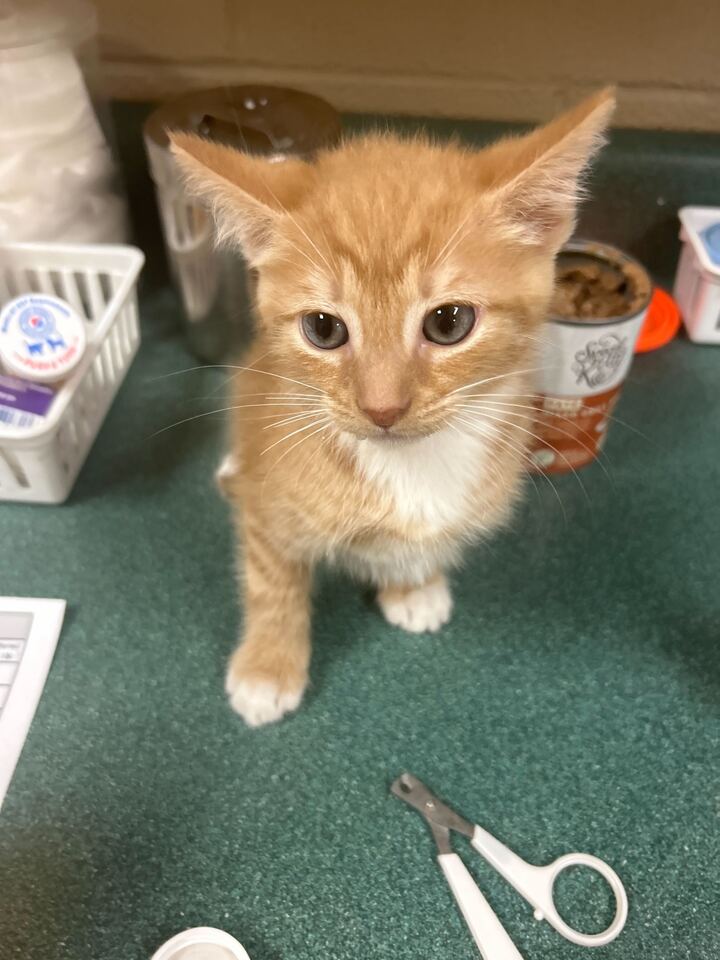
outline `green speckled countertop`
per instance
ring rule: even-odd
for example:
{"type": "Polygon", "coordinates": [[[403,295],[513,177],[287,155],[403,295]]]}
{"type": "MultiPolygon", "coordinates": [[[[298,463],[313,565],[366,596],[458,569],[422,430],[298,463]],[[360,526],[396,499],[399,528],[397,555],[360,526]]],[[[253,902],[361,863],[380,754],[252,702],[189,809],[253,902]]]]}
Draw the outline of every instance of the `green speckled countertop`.
{"type": "MultiPolygon", "coordinates": [[[[556,480],[567,519],[548,485],[539,480],[510,529],[473,553],[455,578],[456,615],[444,633],[417,638],[386,626],[364,593],[340,575],[325,573],[317,593],[312,688],[298,716],[276,727],[249,732],[224,703],[222,673],[238,628],[227,509],[210,482],[221,449],[222,423],[212,416],[151,437],[155,430],[200,410],[197,399],[220,387],[218,371],[162,377],[192,364],[176,325],[176,305],[151,257],[142,300],[144,344],[67,505],[57,508],[0,505],[3,594],[67,597],[69,609],[54,665],[0,819],[1,960],[146,960],[163,940],[189,925],[216,925],[239,937],[254,960],[473,960],[476,951],[436,865],[432,841],[420,818],[387,794],[390,780],[405,768],[417,774],[462,813],[481,823],[525,857],[539,864],[573,849],[595,853],[615,866],[629,889],[630,916],[622,936],[598,955],[613,960],[712,960],[720,955],[720,589],[720,350],[682,341],[636,360],[617,415],[648,438],[615,423],[606,449],[610,481],[596,465],[581,472],[588,500],[572,476],[556,480]]],[[[460,840],[460,851],[527,960],[570,960],[589,954],[533,920],[529,907],[460,840]]],[[[578,880],[562,884],[567,917],[599,929],[608,914],[603,888],[578,880]]],[[[677,181],[647,183],[636,169],[628,178],[649,195],[676,196],[677,181]]],[[[140,189],[138,153],[128,164],[131,195],[140,189]]],[[[628,246],[626,227],[595,232],[628,246]]],[[[710,200],[708,184],[698,181],[698,200],[710,200]]],[[[681,155],[688,142],[679,136],[672,157],[681,155]]]]}

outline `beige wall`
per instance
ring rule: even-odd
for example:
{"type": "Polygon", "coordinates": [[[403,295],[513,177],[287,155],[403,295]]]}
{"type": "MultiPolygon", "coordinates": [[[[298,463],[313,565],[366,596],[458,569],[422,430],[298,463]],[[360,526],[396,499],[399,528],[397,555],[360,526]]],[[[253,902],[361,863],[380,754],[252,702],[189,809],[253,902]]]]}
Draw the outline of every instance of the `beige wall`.
{"type": "Polygon", "coordinates": [[[621,89],[620,125],[720,130],[720,0],[554,0],[350,0],[96,0],[101,22],[102,48],[111,94],[118,97],[152,99],[193,87],[250,81],[290,84],[324,95],[340,108],[363,111],[528,120],[540,118],[598,85],[616,81],[621,89]]]}

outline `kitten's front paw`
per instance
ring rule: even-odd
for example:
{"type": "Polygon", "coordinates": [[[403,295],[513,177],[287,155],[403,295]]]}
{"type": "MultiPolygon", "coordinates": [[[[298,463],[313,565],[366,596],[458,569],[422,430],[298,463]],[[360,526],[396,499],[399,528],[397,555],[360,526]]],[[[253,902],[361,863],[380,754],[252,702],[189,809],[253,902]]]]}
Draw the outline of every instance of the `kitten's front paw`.
{"type": "Polygon", "coordinates": [[[236,661],[242,661],[242,654],[239,650],[231,660],[226,679],[226,690],[232,708],[241,716],[249,727],[256,727],[279,721],[285,714],[295,711],[301,702],[306,683],[305,677],[291,678],[285,674],[281,679],[272,677],[267,672],[250,668],[236,661]]]}
{"type": "Polygon", "coordinates": [[[240,470],[240,462],[238,457],[234,453],[230,453],[225,456],[215,472],[215,481],[218,488],[223,495],[227,496],[231,491],[232,482],[240,470]]]}
{"type": "Polygon", "coordinates": [[[387,621],[412,633],[435,632],[450,620],[452,609],[452,599],[447,582],[443,576],[438,576],[421,587],[408,589],[396,588],[387,588],[378,592],[378,602],[387,621]]]}
{"type": "Polygon", "coordinates": [[[274,682],[259,680],[241,680],[230,694],[229,699],[232,707],[250,727],[257,727],[279,721],[285,714],[296,710],[302,699],[303,690],[283,691],[274,682]]]}

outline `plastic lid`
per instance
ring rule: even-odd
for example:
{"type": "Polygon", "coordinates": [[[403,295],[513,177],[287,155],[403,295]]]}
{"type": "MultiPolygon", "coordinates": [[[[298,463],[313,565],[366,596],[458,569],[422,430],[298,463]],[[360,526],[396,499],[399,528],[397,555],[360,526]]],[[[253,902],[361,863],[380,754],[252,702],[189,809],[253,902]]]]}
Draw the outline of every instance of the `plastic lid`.
{"type": "Polygon", "coordinates": [[[64,379],[78,364],[84,352],[86,344],[85,324],[69,304],[59,298],[47,295],[31,293],[17,297],[6,304],[0,315],[0,363],[6,371],[36,382],[53,382],[64,379]]]}
{"type": "Polygon", "coordinates": [[[71,47],[95,34],[97,27],[97,19],[94,7],[83,0],[0,0],[0,58],[34,56],[59,46],[71,47]]]}
{"type": "Polygon", "coordinates": [[[227,933],[218,929],[209,927],[198,927],[181,932],[162,945],[153,956],[151,960],[250,960],[249,956],[240,943],[227,933]]]}
{"type": "Polygon", "coordinates": [[[635,353],[642,353],[651,351],[666,345],[676,336],[681,325],[680,311],[674,299],[665,291],[659,288],[655,288],[644,323],[639,335],[635,348],[635,353]]]}
{"type": "Polygon", "coordinates": [[[196,91],[161,105],[146,120],[144,131],[146,139],[164,149],[168,147],[167,129],[194,132],[210,139],[221,141],[250,152],[267,155],[278,154],[308,155],[320,148],[334,145],[341,136],[341,122],[338,112],[320,97],[292,89],[267,85],[247,85],[196,91]]]}

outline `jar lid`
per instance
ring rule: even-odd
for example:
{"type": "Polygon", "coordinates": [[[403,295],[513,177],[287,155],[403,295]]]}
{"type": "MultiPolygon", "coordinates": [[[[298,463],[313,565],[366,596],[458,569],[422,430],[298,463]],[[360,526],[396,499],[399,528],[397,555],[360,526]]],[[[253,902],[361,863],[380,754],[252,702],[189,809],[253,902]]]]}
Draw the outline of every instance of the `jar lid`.
{"type": "Polygon", "coordinates": [[[0,363],[6,371],[36,382],[52,382],[63,379],[77,366],[84,352],[86,344],[85,324],[69,304],[57,297],[33,293],[17,297],[6,304],[0,315],[0,363]]]}
{"type": "Polygon", "coordinates": [[[153,956],[151,960],[249,960],[248,954],[237,940],[225,932],[215,928],[205,927],[198,927],[181,932],[162,945],[153,956]]]}
{"type": "Polygon", "coordinates": [[[329,103],[318,97],[298,90],[267,85],[246,85],[197,91],[162,104],[146,120],[144,130],[146,141],[165,149],[169,148],[168,129],[195,133],[213,140],[220,141],[253,153],[307,155],[322,147],[333,146],[339,139],[342,130],[339,114],[329,103]]]}

